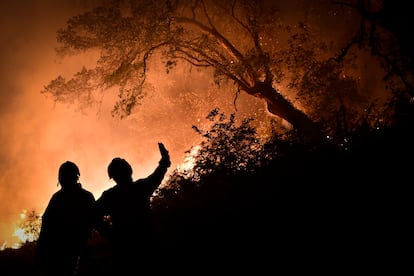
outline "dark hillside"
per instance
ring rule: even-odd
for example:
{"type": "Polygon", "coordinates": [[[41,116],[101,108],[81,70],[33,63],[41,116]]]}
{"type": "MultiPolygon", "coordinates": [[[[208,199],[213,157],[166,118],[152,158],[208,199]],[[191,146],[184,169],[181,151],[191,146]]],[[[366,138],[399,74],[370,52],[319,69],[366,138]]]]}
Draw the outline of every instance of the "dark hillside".
{"type": "Polygon", "coordinates": [[[1,275],[34,275],[35,270],[34,261],[34,243],[28,243],[18,249],[14,249],[8,248],[0,252],[0,267],[1,275]]]}
{"type": "Polygon", "coordinates": [[[328,147],[308,149],[295,144],[282,156],[257,169],[252,173],[240,173],[216,172],[208,176],[198,189],[194,188],[196,184],[182,180],[181,193],[169,194],[175,205],[161,204],[155,209],[160,225],[160,235],[163,245],[171,245],[170,251],[182,250],[175,262],[188,258],[189,262],[203,267],[224,267],[236,271],[260,267],[267,271],[271,269],[277,271],[285,266],[299,268],[298,264],[319,270],[334,266],[338,271],[370,268],[389,269],[404,259],[398,247],[407,243],[408,226],[407,219],[410,213],[410,158],[414,150],[412,143],[413,134],[405,126],[389,128],[368,133],[352,144],[345,150],[328,147]]]}

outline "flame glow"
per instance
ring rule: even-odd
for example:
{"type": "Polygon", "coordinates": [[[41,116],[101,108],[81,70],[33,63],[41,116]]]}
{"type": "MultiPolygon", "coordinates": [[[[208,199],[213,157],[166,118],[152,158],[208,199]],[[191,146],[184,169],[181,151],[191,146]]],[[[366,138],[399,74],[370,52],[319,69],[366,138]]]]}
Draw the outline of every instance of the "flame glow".
{"type": "Polygon", "coordinates": [[[37,240],[40,229],[41,221],[41,214],[37,215],[33,212],[28,214],[28,210],[23,210],[19,215],[19,219],[16,223],[17,226],[15,227],[13,232],[11,236],[17,238],[17,240],[9,244],[9,241],[4,241],[0,247],[0,251],[4,250],[7,248],[17,249],[21,247],[28,242],[32,242],[37,240]]]}
{"type": "Polygon", "coordinates": [[[187,173],[194,167],[195,163],[195,155],[196,157],[201,147],[202,146],[198,145],[191,148],[191,149],[184,157],[183,163],[177,166],[177,171],[184,174],[187,173]]]}

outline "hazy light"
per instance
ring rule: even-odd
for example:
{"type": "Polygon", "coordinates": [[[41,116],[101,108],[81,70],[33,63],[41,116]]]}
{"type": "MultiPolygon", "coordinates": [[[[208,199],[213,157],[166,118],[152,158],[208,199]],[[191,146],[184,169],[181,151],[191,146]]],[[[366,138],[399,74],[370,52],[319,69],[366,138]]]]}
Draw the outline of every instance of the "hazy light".
{"type": "Polygon", "coordinates": [[[194,167],[195,163],[195,155],[196,157],[198,153],[201,148],[201,146],[197,145],[199,146],[195,146],[185,155],[183,163],[177,166],[177,171],[183,174],[189,173],[190,170],[194,167]]]}

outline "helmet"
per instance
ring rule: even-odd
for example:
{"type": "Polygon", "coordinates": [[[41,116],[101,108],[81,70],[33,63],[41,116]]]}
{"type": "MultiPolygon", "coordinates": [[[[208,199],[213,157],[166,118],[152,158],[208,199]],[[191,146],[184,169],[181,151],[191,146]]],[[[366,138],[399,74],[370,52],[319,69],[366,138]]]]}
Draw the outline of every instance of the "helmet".
{"type": "Polygon", "coordinates": [[[131,179],[132,173],[133,173],[131,165],[124,159],[117,157],[113,159],[112,159],[111,163],[108,166],[108,174],[109,178],[114,179],[115,181],[123,179],[131,179]]]}
{"type": "Polygon", "coordinates": [[[78,178],[79,180],[80,172],[78,166],[74,163],[70,161],[66,161],[60,166],[58,174],[58,180],[62,187],[66,184],[69,183],[77,182],[78,178]]]}

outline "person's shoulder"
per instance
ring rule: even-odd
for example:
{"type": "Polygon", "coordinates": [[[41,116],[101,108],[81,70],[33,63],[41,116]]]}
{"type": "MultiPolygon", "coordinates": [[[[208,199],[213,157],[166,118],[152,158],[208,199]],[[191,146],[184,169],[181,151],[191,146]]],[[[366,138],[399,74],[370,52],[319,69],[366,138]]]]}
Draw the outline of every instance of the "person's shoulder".
{"type": "Polygon", "coordinates": [[[135,180],[131,186],[134,190],[135,190],[139,189],[137,190],[143,189],[146,183],[148,183],[149,179],[147,178],[140,178],[142,179],[135,180]]]}
{"type": "Polygon", "coordinates": [[[83,195],[84,196],[86,197],[95,199],[95,198],[92,192],[82,187],[81,186],[80,190],[83,195]]]}
{"type": "Polygon", "coordinates": [[[65,201],[67,197],[67,193],[61,189],[59,189],[59,190],[53,193],[49,201],[49,205],[55,206],[54,205],[60,204],[65,201]]]}
{"type": "Polygon", "coordinates": [[[103,191],[101,197],[105,197],[110,196],[115,193],[116,193],[116,187],[118,186],[115,186],[111,187],[103,191]]]}
{"type": "Polygon", "coordinates": [[[142,179],[138,179],[133,182],[133,184],[137,185],[138,183],[138,186],[141,182],[142,183],[146,181],[146,178],[140,178],[142,179]]]}
{"type": "Polygon", "coordinates": [[[55,200],[59,198],[60,197],[64,196],[65,194],[63,190],[61,189],[59,189],[59,190],[53,193],[51,197],[51,200],[55,200]]]}
{"type": "Polygon", "coordinates": [[[89,196],[93,196],[93,193],[90,191],[82,188],[83,192],[84,193],[89,196]]]}

